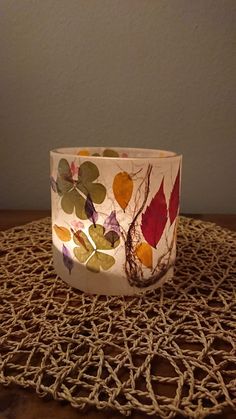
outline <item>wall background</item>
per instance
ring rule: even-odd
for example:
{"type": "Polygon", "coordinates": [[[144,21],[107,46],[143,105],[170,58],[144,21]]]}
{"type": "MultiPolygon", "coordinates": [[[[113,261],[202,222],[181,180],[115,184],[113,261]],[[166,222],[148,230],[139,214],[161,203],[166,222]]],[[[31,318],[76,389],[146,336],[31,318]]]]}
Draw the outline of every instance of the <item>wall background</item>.
{"type": "Polygon", "coordinates": [[[48,180],[49,166],[49,150],[58,146],[75,145],[116,145],[172,149],[184,155],[182,194],[182,212],[236,212],[236,93],[235,89],[236,59],[236,0],[128,0],[30,0],[0,0],[0,144],[0,208],[47,209],[50,205],[48,180]]]}

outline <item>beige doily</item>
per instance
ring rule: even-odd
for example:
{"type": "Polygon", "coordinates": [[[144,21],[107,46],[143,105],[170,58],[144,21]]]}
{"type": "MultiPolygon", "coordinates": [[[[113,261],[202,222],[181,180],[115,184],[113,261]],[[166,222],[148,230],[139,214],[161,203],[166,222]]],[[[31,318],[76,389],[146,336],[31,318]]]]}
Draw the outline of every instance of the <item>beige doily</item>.
{"type": "Polygon", "coordinates": [[[163,418],[174,418],[178,413],[190,418],[202,418],[211,413],[219,413],[226,407],[236,408],[236,309],[235,287],[236,283],[235,261],[236,253],[236,234],[211,224],[181,217],[178,238],[178,255],[174,281],[155,291],[142,296],[125,298],[89,296],[70,288],[55,275],[51,257],[51,235],[49,218],[0,233],[1,246],[0,255],[0,383],[14,383],[31,387],[41,394],[51,394],[54,398],[67,400],[75,407],[95,406],[99,408],[112,408],[128,416],[134,409],[151,414],[158,414],[163,418]]]}

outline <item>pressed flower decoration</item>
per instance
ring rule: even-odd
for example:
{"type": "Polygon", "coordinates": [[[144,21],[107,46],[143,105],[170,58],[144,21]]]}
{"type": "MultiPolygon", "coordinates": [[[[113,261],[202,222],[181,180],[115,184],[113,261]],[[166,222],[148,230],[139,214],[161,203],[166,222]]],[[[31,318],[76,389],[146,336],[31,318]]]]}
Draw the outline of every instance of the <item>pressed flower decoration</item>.
{"type": "Polygon", "coordinates": [[[116,236],[116,240],[110,240],[109,234],[102,225],[97,224],[96,226],[92,225],[89,228],[89,234],[87,235],[81,231],[77,231],[74,235],[73,239],[77,247],[74,248],[74,254],[78,261],[82,263],[86,263],[86,268],[95,273],[100,271],[100,269],[105,270],[105,271],[109,269],[113,266],[115,262],[115,258],[106,252],[112,250],[118,246],[120,242],[119,236],[116,236]],[[93,243],[91,243],[91,238],[92,240],[93,243]]]}
{"type": "Polygon", "coordinates": [[[82,163],[78,169],[78,173],[77,178],[74,179],[70,165],[66,159],[61,159],[58,166],[58,174],[56,182],[58,194],[61,196],[61,206],[64,212],[68,214],[72,214],[74,210],[77,217],[84,220],[94,216],[91,212],[96,212],[93,203],[100,204],[104,201],[106,194],[106,189],[101,183],[95,182],[99,176],[99,172],[97,166],[93,163],[89,161],[82,163]]]}

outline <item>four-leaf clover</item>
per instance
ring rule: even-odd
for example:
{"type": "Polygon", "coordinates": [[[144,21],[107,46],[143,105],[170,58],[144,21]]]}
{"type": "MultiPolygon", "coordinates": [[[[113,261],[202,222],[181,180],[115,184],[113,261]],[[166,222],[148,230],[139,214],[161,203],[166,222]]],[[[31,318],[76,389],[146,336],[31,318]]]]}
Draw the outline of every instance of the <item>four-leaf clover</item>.
{"type": "Polygon", "coordinates": [[[67,160],[63,158],[59,162],[58,167],[57,186],[58,194],[62,197],[61,202],[61,206],[64,212],[68,214],[72,214],[74,209],[77,217],[81,219],[88,219],[85,206],[87,197],[93,202],[100,205],[104,200],[106,195],[106,188],[100,183],[93,183],[99,176],[99,171],[97,167],[94,163],[87,161],[80,165],[78,173],[78,178],[74,181],[70,166],[67,160]]]}

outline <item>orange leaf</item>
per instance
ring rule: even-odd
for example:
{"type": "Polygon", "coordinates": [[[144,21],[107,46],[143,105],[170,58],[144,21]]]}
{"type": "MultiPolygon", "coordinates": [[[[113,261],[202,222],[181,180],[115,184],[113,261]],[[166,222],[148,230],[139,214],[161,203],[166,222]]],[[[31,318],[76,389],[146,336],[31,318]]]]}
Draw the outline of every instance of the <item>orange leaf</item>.
{"type": "Polygon", "coordinates": [[[145,242],[141,242],[143,243],[138,244],[135,250],[137,256],[141,263],[148,268],[152,269],[153,265],[152,254],[152,250],[151,246],[147,243],[145,242]]]}
{"type": "Polygon", "coordinates": [[[131,198],[133,190],[133,182],[130,176],[127,172],[119,172],[115,177],[113,183],[113,192],[116,200],[122,209],[125,210],[131,198]]]}
{"type": "Polygon", "coordinates": [[[77,154],[77,155],[84,156],[89,156],[90,154],[88,150],[80,150],[77,154]]]}
{"type": "Polygon", "coordinates": [[[70,231],[66,228],[62,226],[57,226],[59,225],[54,224],[53,228],[59,239],[65,242],[70,241],[71,237],[71,235],[70,231]]]}

